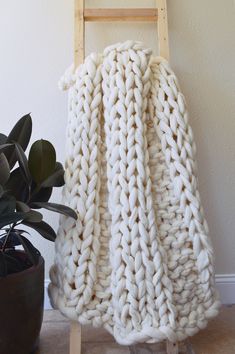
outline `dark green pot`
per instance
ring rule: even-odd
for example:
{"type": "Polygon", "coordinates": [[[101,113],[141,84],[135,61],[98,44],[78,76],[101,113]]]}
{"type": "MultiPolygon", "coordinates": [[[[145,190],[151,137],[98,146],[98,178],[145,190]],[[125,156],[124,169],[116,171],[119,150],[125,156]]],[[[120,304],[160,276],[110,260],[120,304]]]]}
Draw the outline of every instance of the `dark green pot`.
{"type": "Polygon", "coordinates": [[[0,278],[0,354],[29,354],[34,351],[37,345],[43,318],[44,294],[44,259],[40,256],[39,264],[21,272],[12,274],[4,278],[0,278]]]}

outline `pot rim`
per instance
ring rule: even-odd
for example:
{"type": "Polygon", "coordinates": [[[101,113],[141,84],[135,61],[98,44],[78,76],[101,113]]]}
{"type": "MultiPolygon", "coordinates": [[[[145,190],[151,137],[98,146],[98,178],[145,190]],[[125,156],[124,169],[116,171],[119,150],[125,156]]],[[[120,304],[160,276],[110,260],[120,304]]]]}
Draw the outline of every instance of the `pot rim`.
{"type": "MultiPolygon", "coordinates": [[[[0,277],[0,281],[6,279],[15,278],[19,277],[23,275],[31,274],[32,273],[43,266],[45,262],[43,257],[40,254],[38,264],[36,265],[34,265],[22,271],[10,274],[5,277],[0,277]]],[[[25,252],[20,250],[16,250],[16,252],[25,252]]]]}

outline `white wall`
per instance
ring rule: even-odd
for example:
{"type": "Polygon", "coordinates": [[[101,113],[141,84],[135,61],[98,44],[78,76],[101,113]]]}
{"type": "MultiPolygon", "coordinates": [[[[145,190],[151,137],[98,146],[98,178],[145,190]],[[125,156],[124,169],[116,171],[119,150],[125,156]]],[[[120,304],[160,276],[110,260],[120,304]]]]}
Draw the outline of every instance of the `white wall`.
{"type": "MultiPolygon", "coordinates": [[[[182,89],[186,97],[191,115],[191,124],[193,128],[198,149],[199,177],[201,194],[216,254],[216,272],[220,274],[235,274],[235,138],[235,17],[234,0],[168,0],[171,63],[180,80],[182,89]]],[[[64,160],[64,137],[67,115],[67,95],[57,90],[57,81],[66,68],[72,62],[73,52],[73,0],[0,0],[0,99],[1,131],[8,132],[17,119],[26,113],[32,112],[34,128],[33,139],[43,138],[51,140],[56,147],[59,160],[64,160]]],[[[152,24],[93,24],[87,24],[87,53],[94,50],[101,50],[108,44],[128,39],[142,40],[156,52],[157,48],[156,26],[152,24]]],[[[128,6],[133,7],[142,6],[154,6],[154,0],[138,1],[131,0],[113,1],[86,1],[88,6],[128,6]]],[[[35,235],[34,240],[46,259],[47,271],[53,260],[53,245],[35,235]]],[[[56,228],[58,217],[47,212],[46,219],[56,228]]],[[[53,200],[60,201],[60,194],[56,193],[53,200]]]]}

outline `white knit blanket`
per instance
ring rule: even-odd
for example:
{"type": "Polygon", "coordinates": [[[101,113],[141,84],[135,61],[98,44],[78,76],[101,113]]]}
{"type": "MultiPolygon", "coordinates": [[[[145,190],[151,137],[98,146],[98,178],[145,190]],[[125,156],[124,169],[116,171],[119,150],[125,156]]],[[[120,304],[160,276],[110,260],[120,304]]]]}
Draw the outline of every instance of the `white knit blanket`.
{"type": "Polygon", "coordinates": [[[152,56],[151,51],[138,42],[129,41],[106,48],[103,54],[90,54],[75,72],[71,68],[61,81],[62,88],[69,89],[69,115],[67,131],[67,154],[65,179],[66,183],[63,192],[63,201],[78,212],[78,221],[62,216],[57,238],[55,263],[51,270],[51,283],[49,288],[52,304],[68,317],[81,323],[105,327],[122,344],[128,345],[138,342],[157,342],[167,338],[171,341],[182,340],[206,326],[207,320],[218,313],[219,302],[214,288],[213,269],[213,253],[208,237],[208,229],[203,213],[198,188],[195,158],[195,146],[183,95],[180,91],[175,75],[163,58],[152,56]]]}

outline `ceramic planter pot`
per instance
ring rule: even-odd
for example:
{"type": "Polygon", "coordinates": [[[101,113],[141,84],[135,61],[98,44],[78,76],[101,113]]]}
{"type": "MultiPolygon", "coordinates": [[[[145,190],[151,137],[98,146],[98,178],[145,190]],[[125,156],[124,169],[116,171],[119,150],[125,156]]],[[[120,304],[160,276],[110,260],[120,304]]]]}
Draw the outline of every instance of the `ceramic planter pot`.
{"type": "Polygon", "coordinates": [[[21,272],[12,274],[4,278],[0,278],[0,354],[28,354],[33,353],[37,345],[43,317],[44,293],[44,259],[40,256],[39,264],[21,272]]]}

